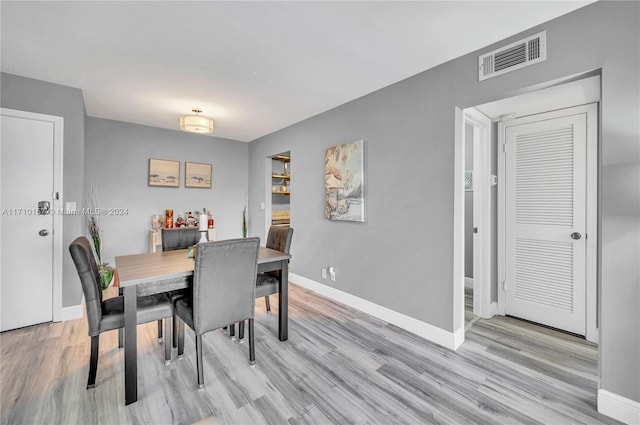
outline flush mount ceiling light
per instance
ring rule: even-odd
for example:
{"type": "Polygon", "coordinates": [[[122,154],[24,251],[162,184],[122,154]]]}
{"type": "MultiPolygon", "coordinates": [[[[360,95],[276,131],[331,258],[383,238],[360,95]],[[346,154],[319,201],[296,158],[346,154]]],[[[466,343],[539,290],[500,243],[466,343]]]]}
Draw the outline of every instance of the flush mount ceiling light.
{"type": "Polygon", "coordinates": [[[196,108],[192,109],[195,115],[184,115],[180,117],[180,128],[184,131],[192,132],[197,133],[212,133],[214,128],[214,123],[212,119],[198,115],[203,110],[196,108]]]}

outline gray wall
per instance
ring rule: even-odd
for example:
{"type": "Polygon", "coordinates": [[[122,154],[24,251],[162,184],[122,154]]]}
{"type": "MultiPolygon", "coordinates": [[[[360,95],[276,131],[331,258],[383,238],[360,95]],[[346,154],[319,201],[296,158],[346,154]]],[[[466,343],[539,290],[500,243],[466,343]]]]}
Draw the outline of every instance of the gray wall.
{"type": "Polygon", "coordinates": [[[174,220],[185,212],[204,209],[212,210],[218,239],[242,237],[242,215],[247,189],[247,178],[248,144],[236,141],[97,118],[87,117],[86,181],[94,183],[101,208],[127,208],[127,215],[102,217],[104,260],[113,263],[113,257],[121,254],[148,252],[152,214],[164,214],[165,209],[174,209],[174,220]],[[149,187],[147,183],[149,157],[181,161],[180,188],[149,187]],[[212,189],[184,188],[184,161],[213,163],[212,189]]]}
{"type": "MultiPolygon", "coordinates": [[[[83,200],[84,188],[85,111],[84,102],[81,90],[5,73],[1,73],[0,105],[6,108],[64,117],[63,190],[63,201],[74,201],[80,204],[83,200]]],[[[65,248],[63,255],[63,268],[62,299],[63,307],[74,306],[81,302],[82,293],[79,280],[73,263],[65,248]]],[[[75,237],[84,232],[81,219],[76,216],[65,216],[63,220],[63,246],[67,247],[75,237]]]]}
{"type": "MultiPolygon", "coordinates": [[[[465,270],[464,277],[473,278],[473,207],[473,191],[465,191],[465,230],[465,252],[464,256],[465,264],[465,270]]],[[[465,171],[473,170],[474,165],[473,160],[474,146],[473,127],[465,123],[465,171]]]]}
{"type": "Polygon", "coordinates": [[[602,73],[601,166],[601,274],[600,294],[601,341],[600,345],[602,388],[640,402],[640,311],[639,307],[640,255],[640,196],[637,185],[640,179],[639,108],[639,2],[597,2],[577,11],[427,71],[255,141],[250,145],[250,204],[251,234],[264,235],[264,212],[256,206],[265,199],[265,157],[290,149],[293,160],[291,172],[295,179],[291,200],[292,224],[294,228],[292,271],[449,331],[453,330],[453,234],[454,110],[508,97],[543,86],[547,82],[600,68],[602,73]],[[366,223],[331,222],[323,218],[324,150],[329,146],[363,138],[367,145],[366,223]],[[548,61],[479,83],[477,79],[477,55],[543,30],[547,31],[548,61]],[[329,265],[336,267],[337,281],[321,280],[320,269],[329,265]]]}

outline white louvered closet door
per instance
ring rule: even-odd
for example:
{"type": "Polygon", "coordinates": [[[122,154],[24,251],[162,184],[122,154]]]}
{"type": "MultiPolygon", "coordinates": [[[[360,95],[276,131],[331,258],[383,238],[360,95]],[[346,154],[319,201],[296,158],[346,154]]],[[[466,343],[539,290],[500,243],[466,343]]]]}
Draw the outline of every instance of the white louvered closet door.
{"type": "Polygon", "coordinates": [[[506,308],[508,314],[585,336],[586,319],[585,314],[585,277],[586,245],[585,241],[586,211],[586,112],[547,119],[550,114],[541,114],[539,121],[532,122],[531,116],[521,120],[528,122],[519,124],[517,119],[508,123],[505,129],[506,182],[505,186],[506,308]]]}

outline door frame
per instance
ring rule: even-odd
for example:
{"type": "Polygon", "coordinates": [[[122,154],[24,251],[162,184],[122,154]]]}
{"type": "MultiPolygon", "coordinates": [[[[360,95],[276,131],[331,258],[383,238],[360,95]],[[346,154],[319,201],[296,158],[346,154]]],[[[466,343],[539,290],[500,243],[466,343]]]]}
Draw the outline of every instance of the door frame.
{"type": "Polygon", "coordinates": [[[473,314],[482,318],[489,318],[496,314],[495,307],[491,300],[491,266],[492,262],[491,239],[493,233],[492,222],[491,188],[492,184],[491,165],[491,136],[492,124],[490,119],[475,108],[468,108],[463,111],[465,116],[464,123],[472,126],[474,135],[473,142],[473,227],[479,229],[473,236],[473,314]]]}
{"type": "MultiPolygon", "coordinates": [[[[64,118],[62,117],[5,108],[0,108],[0,115],[10,117],[47,122],[53,124],[53,189],[52,198],[53,228],[52,232],[53,242],[53,255],[52,262],[53,270],[52,283],[53,287],[52,312],[52,321],[56,322],[63,320],[62,296],[63,266],[63,219],[64,209],[62,208],[63,202],[63,164],[64,128],[64,118]]],[[[2,217],[0,213],[0,222],[2,217]]]]}
{"type": "MultiPolygon", "coordinates": [[[[577,106],[571,106],[556,110],[526,115],[517,118],[530,118],[531,122],[539,120],[541,114],[546,118],[564,115],[566,111],[577,112],[584,111],[587,115],[586,168],[586,227],[585,231],[586,253],[585,287],[586,307],[585,311],[586,329],[585,337],[589,341],[597,343],[598,339],[597,312],[597,245],[598,237],[597,226],[598,184],[598,121],[599,103],[595,102],[577,106]]],[[[498,122],[498,281],[498,315],[506,315],[506,294],[504,285],[506,278],[506,195],[505,186],[506,180],[505,123],[511,122],[515,117],[498,122]]]]}
{"type": "Polygon", "coordinates": [[[265,174],[264,178],[265,184],[265,199],[264,206],[265,204],[264,225],[264,239],[266,242],[266,237],[270,228],[272,221],[272,158],[275,154],[274,155],[265,157],[265,174]]]}

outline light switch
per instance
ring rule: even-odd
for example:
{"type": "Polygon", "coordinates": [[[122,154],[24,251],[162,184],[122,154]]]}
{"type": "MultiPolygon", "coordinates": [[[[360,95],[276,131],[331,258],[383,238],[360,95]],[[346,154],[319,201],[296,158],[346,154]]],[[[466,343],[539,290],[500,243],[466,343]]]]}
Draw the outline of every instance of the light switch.
{"type": "Polygon", "coordinates": [[[67,214],[71,214],[77,212],[77,209],[76,202],[66,202],[66,206],[65,209],[67,214]]]}

